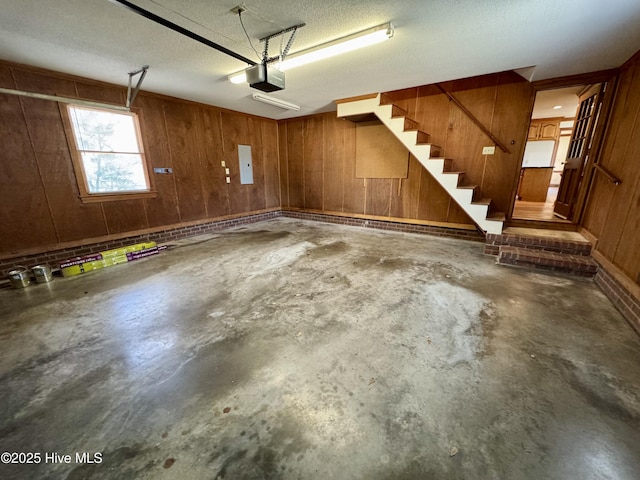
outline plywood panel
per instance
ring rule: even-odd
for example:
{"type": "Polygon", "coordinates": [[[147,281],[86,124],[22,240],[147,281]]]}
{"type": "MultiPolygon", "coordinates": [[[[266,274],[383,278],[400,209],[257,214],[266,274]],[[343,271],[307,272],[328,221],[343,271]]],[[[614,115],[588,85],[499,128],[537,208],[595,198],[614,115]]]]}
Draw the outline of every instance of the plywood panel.
{"type": "Polygon", "coordinates": [[[8,251],[28,248],[43,244],[52,244],[58,242],[31,142],[18,97],[0,94],[0,143],[3,149],[0,165],[0,221],[3,233],[0,237],[0,251],[8,251]]]}
{"type": "Polygon", "coordinates": [[[84,83],[80,81],[76,81],[76,88],[79,98],[123,106],[126,104],[126,88],[122,87],[110,87],[103,85],[97,85],[89,83],[84,83]]]}
{"type": "Polygon", "coordinates": [[[378,121],[372,122],[362,122],[356,124],[356,178],[408,178],[408,161],[409,153],[404,146],[385,125],[378,121]]]}
{"type": "MultiPolygon", "coordinates": [[[[439,146],[444,149],[447,143],[447,139],[449,123],[449,111],[451,107],[449,99],[434,86],[425,86],[418,89],[418,95],[416,111],[414,119],[419,123],[421,130],[429,134],[431,143],[439,146]]],[[[451,157],[445,149],[443,154],[447,156],[451,157]]]]}
{"type": "MultiPolygon", "coordinates": [[[[22,103],[34,152],[48,201],[52,219],[59,242],[66,242],[94,236],[106,235],[107,230],[100,204],[83,204],[80,200],[76,179],[61,116],[66,113],[65,106],[51,101],[23,98],[22,103]]],[[[14,73],[18,89],[54,95],[74,96],[75,86],[70,80],[57,79],[26,71],[18,70],[14,73]]]]}
{"type": "Polygon", "coordinates": [[[262,124],[263,162],[264,162],[265,208],[272,208],[279,207],[281,203],[280,198],[280,170],[278,154],[278,127],[277,122],[266,120],[262,124]]]}
{"type": "Polygon", "coordinates": [[[470,217],[464,211],[455,201],[451,200],[447,217],[447,221],[452,223],[465,224],[473,225],[474,223],[470,217]]]}
{"type": "Polygon", "coordinates": [[[345,127],[347,123],[351,123],[346,120],[338,118],[333,114],[326,114],[324,122],[325,149],[323,193],[324,209],[328,211],[342,211],[343,205],[344,173],[345,148],[344,135],[345,127]]]}
{"type": "Polygon", "coordinates": [[[189,221],[206,218],[205,204],[200,176],[201,169],[199,163],[197,143],[199,139],[193,107],[182,103],[171,101],[164,101],[164,110],[169,142],[169,149],[173,165],[181,221],[189,221]]]}
{"type": "Polygon", "coordinates": [[[416,118],[416,112],[418,96],[418,87],[409,88],[385,93],[384,97],[407,112],[408,116],[414,119],[416,118]]]}
{"type": "Polygon", "coordinates": [[[344,139],[345,158],[344,165],[344,196],[343,211],[348,213],[364,214],[365,196],[364,179],[357,179],[355,173],[356,128],[355,124],[351,122],[345,122],[344,139]]]}
{"type": "Polygon", "coordinates": [[[38,164],[49,205],[49,214],[54,224],[59,243],[104,235],[108,232],[100,204],[83,204],[80,199],[72,162],[61,118],[61,111],[56,103],[47,101],[31,99],[23,99],[28,129],[32,137],[33,149],[38,164]]]}
{"type": "MultiPolygon", "coordinates": [[[[464,183],[480,185],[483,177],[486,160],[482,154],[482,146],[492,145],[492,141],[484,134],[462,110],[454,105],[450,106],[449,129],[445,151],[447,156],[455,160],[456,168],[465,172],[464,183]]],[[[486,126],[490,125],[492,117],[496,90],[495,84],[498,79],[493,79],[493,86],[486,87],[483,80],[478,80],[483,88],[467,88],[467,82],[455,82],[451,89],[457,100],[481,122],[486,126]]]]}
{"type": "Polygon", "coordinates": [[[615,185],[608,181],[601,175],[596,175],[590,192],[588,201],[590,208],[587,208],[582,225],[586,229],[590,232],[597,238],[601,235],[608,216],[608,212],[611,207],[611,202],[614,195],[615,185]]]}
{"type": "Polygon", "coordinates": [[[412,156],[410,156],[409,164],[408,179],[402,179],[394,180],[391,198],[390,216],[395,217],[417,219],[418,207],[420,196],[420,188],[421,174],[424,169],[420,163],[412,156]]]}
{"type": "Polygon", "coordinates": [[[131,200],[125,200],[110,202],[103,202],[104,215],[107,223],[109,234],[113,234],[145,229],[149,227],[146,218],[143,199],[133,199],[131,200]]]}
{"type": "Polygon", "coordinates": [[[0,88],[16,89],[16,86],[13,78],[12,69],[5,65],[0,64],[0,88]]]}
{"type": "Polygon", "coordinates": [[[242,114],[222,110],[221,114],[224,155],[227,166],[230,170],[229,198],[230,212],[232,214],[245,212],[251,210],[250,191],[250,186],[240,184],[240,173],[238,161],[238,144],[247,145],[251,145],[251,138],[248,131],[249,125],[247,116],[242,114]]]}
{"type": "Polygon", "coordinates": [[[308,117],[304,122],[304,143],[303,147],[304,157],[304,207],[310,209],[322,209],[323,205],[322,192],[323,192],[324,142],[324,135],[323,131],[324,117],[323,115],[308,117]]]}
{"type": "Polygon", "coordinates": [[[304,149],[303,144],[304,124],[304,120],[293,120],[286,123],[287,129],[287,165],[289,180],[289,187],[288,191],[289,199],[289,207],[303,208],[305,204],[304,197],[304,149]]]}
{"type": "Polygon", "coordinates": [[[618,91],[599,162],[618,176],[623,182],[615,187],[601,174],[596,172],[592,189],[589,195],[585,211],[584,226],[599,239],[596,249],[616,265],[634,281],[640,283],[640,251],[637,240],[640,233],[640,164],[637,160],[640,155],[640,67],[633,66],[622,71],[618,91]]]}
{"type": "MultiPolygon", "coordinates": [[[[628,89],[624,83],[617,100],[614,134],[607,146],[606,152],[601,161],[604,166],[622,176],[622,183],[616,187],[612,201],[613,208],[609,211],[606,227],[600,236],[599,249],[607,258],[612,259],[619,258],[616,253],[629,211],[632,207],[631,200],[638,188],[638,178],[640,171],[637,160],[640,149],[640,143],[637,139],[640,131],[640,87],[640,68],[636,68],[628,74],[628,89]]],[[[625,265],[627,269],[631,266],[625,265]]]]}
{"type": "Polygon", "coordinates": [[[365,179],[365,185],[366,193],[365,214],[369,215],[384,216],[389,216],[390,214],[391,193],[393,180],[389,179],[365,179]]]}
{"type": "MultiPolygon", "coordinates": [[[[621,226],[617,223],[612,227],[608,227],[606,234],[602,236],[602,247],[604,252],[614,244],[613,234],[609,235],[609,229],[620,233],[613,258],[613,262],[632,278],[637,280],[640,269],[640,210],[640,164],[638,160],[640,156],[640,89],[636,88],[635,93],[629,96],[628,102],[636,106],[636,114],[624,154],[625,161],[621,170],[625,177],[623,183],[617,186],[614,202],[618,201],[615,210],[627,210],[621,226]]],[[[636,85],[640,84],[640,67],[636,67],[634,76],[636,85]]],[[[611,212],[608,221],[619,218],[615,212],[611,212]]]]}
{"type": "Polygon", "coordinates": [[[417,217],[418,219],[442,222],[446,222],[449,210],[449,205],[451,202],[449,195],[431,175],[426,169],[421,169],[420,188],[417,217]]]}
{"type": "Polygon", "coordinates": [[[288,158],[288,123],[284,122],[280,122],[278,125],[278,142],[279,158],[280,180],[280,189],[281,203],[284,208],[290,206],[289,193],[289,185],[288,158]]]}
{"type": "Polygon", "coordinates": [[[640,172],[637,172],[636,179],[636,190],[634,195],[630,200],[630,207],[627,212],[619,242],[612,262],[617,265],[631,278],[640,283],[640,186],[640,172]]]}
{"type": "Polygon", "coordinates": [[[157,191],[157,197],[144,200],[149,228],[180,222],[176,184],[175,169],[173,174],[153,174],[153,168],[174,168],[169,149],[168,132],[164,114],[164,109],[162,101],[155,97],[139,94],[136,99],[137,109],[146,158],[152,183],[157,191]]]}
{"type": "Polygon", "coordinates": [[[229,190],[226,181],[225,167],[221,164],[224,158],[222,137],[221,114],[218,109],[202,108],[199,113],[201,118],[200,139],[201,156],[203,160],[201,164],[202,170],[201,172],[207,216],[211,218],[230,214],[229,201],[229,190]]]}

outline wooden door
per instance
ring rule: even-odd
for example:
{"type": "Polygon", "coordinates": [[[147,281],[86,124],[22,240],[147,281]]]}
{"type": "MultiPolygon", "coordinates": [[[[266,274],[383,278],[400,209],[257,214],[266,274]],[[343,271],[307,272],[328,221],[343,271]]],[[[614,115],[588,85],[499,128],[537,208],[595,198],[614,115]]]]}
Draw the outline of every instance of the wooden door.
{"type": "Polygon", "coordinates": [[[580,98],[573,131],[570,141],[567,156],[564,165],[556,202],[554,206],[554,214],[566,219],[571,219],[578,196],[584,167],[589,159],[593,135],[600,111],[603,84],[597,84],[590,87],[580,98]]]}

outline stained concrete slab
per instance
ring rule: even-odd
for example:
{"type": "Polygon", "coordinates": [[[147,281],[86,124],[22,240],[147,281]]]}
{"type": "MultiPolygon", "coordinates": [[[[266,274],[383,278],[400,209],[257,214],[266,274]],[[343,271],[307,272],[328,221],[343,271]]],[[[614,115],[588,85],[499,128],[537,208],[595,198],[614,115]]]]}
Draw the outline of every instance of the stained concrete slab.
{"type": "Polygon", "coordinates": [[[281,218],[186,241],[156,257],[21,290],[0,290],[0,452],[40,452],[40,464],[0,466],[1,478],[190,479],[636,479],[640,477],[640,340],[593,282],[502,268],[481,253],[483,244],[281,218]],[[72,456],[70,464],[44,460],[53,453],[72,456]],[[76,451],[90,454],[76,459],[76,451]]]}

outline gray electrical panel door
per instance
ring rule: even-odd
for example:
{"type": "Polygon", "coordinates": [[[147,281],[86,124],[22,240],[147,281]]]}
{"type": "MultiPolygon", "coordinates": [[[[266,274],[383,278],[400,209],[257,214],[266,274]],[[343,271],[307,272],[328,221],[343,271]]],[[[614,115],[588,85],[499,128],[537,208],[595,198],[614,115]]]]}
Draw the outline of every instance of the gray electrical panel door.
{"type": "Polygon", "coordinates": [[[253,184],[253,174],[252,161],[251,146],[245,145],[238,145],[239,166],[240,172],[240,184],[253,184]]]}

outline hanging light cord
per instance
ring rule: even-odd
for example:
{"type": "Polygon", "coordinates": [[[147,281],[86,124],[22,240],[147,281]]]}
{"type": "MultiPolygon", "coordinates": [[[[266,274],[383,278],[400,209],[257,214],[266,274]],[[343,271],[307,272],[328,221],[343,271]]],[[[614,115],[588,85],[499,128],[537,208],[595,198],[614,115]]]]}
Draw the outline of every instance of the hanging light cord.
{"type": "Polygon", "coordinates": [[[259,53],[255,48],[245,27],[242,17],[242,9],[239,9],[238,12],[239,19],[242,27],[251,47],[255,53],[258,58],[258,59],[262,60],[262,56],[259,53]]]}

